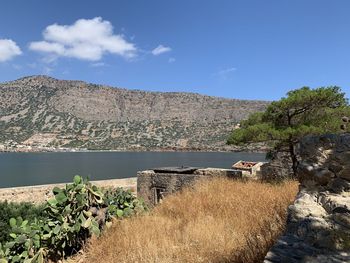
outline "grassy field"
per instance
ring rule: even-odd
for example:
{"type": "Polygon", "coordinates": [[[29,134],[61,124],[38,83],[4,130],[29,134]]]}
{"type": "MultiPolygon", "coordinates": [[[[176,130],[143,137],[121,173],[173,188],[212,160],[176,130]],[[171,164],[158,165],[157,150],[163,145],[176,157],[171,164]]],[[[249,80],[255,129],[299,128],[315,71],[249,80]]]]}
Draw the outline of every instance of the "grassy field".
{"type": "Polygon", "coordinates": [[[168,197],[157,207],[147,215],[116,221],[110,229],[106,230],[103,236],[90,242],[84,253],[76,258],[76,262],[102,262],[106,263],[119,262],[254,262],[261,262],[268,250],[283,230],[286,218],[288,205],[293,201],[297,191],[297,182],[288,182],[278,185],[272,185],[255,182],[243,182],[220,178],[209,181],[203,181],[195,185],[194,189],[188,189],[168,197]]]}

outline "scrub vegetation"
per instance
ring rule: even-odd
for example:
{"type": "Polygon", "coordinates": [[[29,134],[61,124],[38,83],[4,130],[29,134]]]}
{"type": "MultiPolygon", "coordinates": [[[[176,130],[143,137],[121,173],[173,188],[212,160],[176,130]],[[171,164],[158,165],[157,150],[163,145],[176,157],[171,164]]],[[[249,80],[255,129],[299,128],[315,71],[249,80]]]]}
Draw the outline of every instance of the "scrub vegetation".
{"type": "Polygon", "coordinates": [[[221,178],[217,178],[209,181],[201,181],[192,188],[188,188],[167,198],[148,214],[115,221],[110,229],[99,238],[93,238],[83,253],[70,261],[77,262],[98,262],[102,260],[106,263],[119,262],[261,262],[268,250],[274,243],[284,229],[287,215],[287,208],[293,201],[297,192],[297,181],[289,181],[275,185],[253,181],[244,182],[221,178]]]}
{"type": "Polygon", "coordinates": [[[34,219],[43,219],[44,207],[43,205],[35,205],[31,203],[21,202],[23,203],[19,203],[3,201],[0,204],[0,244],[10,240],[11,226],[10,228],[9,222],[10,218],[15,218],[20,217],[25,218],[30,221],[34,221],[34,219]]]}
{"type": "Polygon", "coordinates": [[[93,235],[98,236],[104,228],[108,227],[112,218],[121,218],[133,215],[142,212],[146,209],[142,201],[138,200],[130,191],[125,191],[120,188],[111,190],[99,188],[86,180],[79,176],[75,176],[72,184],[67,184],[63,189],[55,187],[53,190],[54,197],[48,200],[45,205],[36,207],[37,206],[26,204],[13,204],[3,203],[4,210],[8,212],[2,216],[2,222],[7,221],[9,225],[2,229],[2,243],[0,243],[0,263],[13,263],[17,262],[32,263],[55,262],[72,255],[81,249],[87,240],[93,235]],[[28,208],[27,213],[23,210],[28,208]]]}

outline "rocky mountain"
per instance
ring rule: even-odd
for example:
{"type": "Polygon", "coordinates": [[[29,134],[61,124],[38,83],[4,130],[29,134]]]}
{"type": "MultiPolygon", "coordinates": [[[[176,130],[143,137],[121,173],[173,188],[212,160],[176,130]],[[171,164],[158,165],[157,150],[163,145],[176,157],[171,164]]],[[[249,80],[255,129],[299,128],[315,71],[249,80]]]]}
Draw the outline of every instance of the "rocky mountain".
{"type": "Polygon", "coordinates": [[[191,93],[175,92],[149,92],[137,90],[130,90],[86,83],[81,81],[73,81],[59,80],[45,76],[32,76],[0,84],[0,143],[29,146],[60,147],[71,147],[93,149],[118,149],[122,150],[143,149],[217,149],[223,147],[230,132],[239,121],[247,117],[250,113],[264,110],[268,102],[219,98],[191,93]]]}

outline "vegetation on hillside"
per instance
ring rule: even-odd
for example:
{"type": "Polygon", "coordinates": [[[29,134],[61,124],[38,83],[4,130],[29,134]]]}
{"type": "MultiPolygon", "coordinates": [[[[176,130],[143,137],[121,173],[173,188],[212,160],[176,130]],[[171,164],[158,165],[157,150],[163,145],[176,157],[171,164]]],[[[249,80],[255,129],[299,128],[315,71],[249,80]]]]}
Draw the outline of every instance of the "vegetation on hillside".
{"type": "Polygon", "coordinates": [[[218,98],[188,93],[169,93],[134,91],[108,87],[73,81],[61,81],[43,76],[33,76],[10,82],[0,84],[0,144],[16,143],[33,146],[79,148],[85,148],[98,150],[105,149],[125,149],[129,150],[138,149],[144,150],[151,149],[177,148],[184,149],[219,149],[225,146],[227,135],[240,120],[247,117],[249,113],[265,109],[268,102],[260,101],[248,101],[218,98]]]}
{"type": "Polygon", "coordinates": [[[102,258],[104,263],[125,262],[212,262],[261,262],[269,249],[284,229],[288,205],[293,201],[297,191],[297,182],[291,181],[276,185],[266,184],[253,181],[246,182],[231,180],[227,178],[217,178],[209,181],[201,181],[193,187],[167,197],[148,215],[139,216],[113,222],[112,227],[99,238],[91,241],[84,254],[68,262],[100,262],[102,258]]]}
{"type": "MultiPolygon", "coordinates": [[[[48,200],[43,209],[36,218],[24,219],[20,216],[7,219],[11,228],[8,237],[2,239],[7,241],[0,245],[0,262],[5,263],[9,262],[42,263],[48,260],[56,261],[77,252],[92,235],[99,235],[102,229],[115,217],[120,218],[144,211],[146,209],[142,201],[133,196],[130,191],[125,191],[121,189],[111,190],[107,190],[101,189],[84,180],[79,176],[75,176],[72,184],[67,184],[65,188],[61,189],[56,187],[53,189],[54,197],[48,200]]],[[[5,209],[11,211],[10,215],[15,215],[14,209],[11,203],[9,208],[5,205],[5,209]]],[[[34,211],[39,208],[29,207],[34,211]]]]}
{"type": "Polygon", "coordinates": [[[322,134],[330,132],[341,132],[342,116],[350,116],[350,109],[345,95],[339,87],[324,87],[313,89],[306,87],[288,92],[286,97],[271,103],[264,112],[252,114],[247,120],[241,122],[241,128],[233,131],[228,140],[228,143],[237,145],[246,143],[257,142],[271,142],[276,151],[286,151],[290,156],[294,173],[295,174],[297,163],[297,157],[295,151],[295,147],[299,140],[306,135],[313,134],[322,134]]]}

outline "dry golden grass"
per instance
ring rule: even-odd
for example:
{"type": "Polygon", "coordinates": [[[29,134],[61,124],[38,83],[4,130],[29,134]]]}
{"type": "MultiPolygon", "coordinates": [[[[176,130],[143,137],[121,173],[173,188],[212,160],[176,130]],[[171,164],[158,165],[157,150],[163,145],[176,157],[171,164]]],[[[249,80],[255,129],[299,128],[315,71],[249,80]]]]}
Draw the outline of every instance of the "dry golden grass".
{"type": "Polygon", "coordinates": [[[252,181],[243,182],[220,178],[207,181],[202,181],[196,184],[194,189],[188,189],[168,197],[157,207],[147,215],[116,221],[111,228],[107,230],[103,236],[98,239],[92,240],[84,253],[84,257],[80,257],[79,262],[102,262],[106,263],[119,262],[254,262],[260,262],[268,250],[283,230],[286,218],[287,207],[293,201],[297,191],[297,182],[289,182],[275,186],[252,181]]]}

